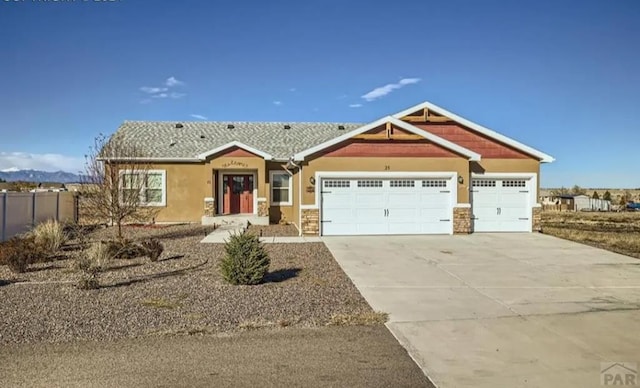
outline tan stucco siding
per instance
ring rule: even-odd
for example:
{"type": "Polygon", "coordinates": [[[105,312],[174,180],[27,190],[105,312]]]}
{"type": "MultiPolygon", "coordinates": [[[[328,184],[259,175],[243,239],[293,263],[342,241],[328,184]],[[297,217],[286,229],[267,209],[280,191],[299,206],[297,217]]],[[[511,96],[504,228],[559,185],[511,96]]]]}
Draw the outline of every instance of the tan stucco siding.
{"type": "Polygon", "coordinates": [[[483,159],[479,162],[471,162],[471,171],[476,174],[485,172],[488,173],[535,173],[537,177],[536,198],[538,198],[540,190],[540,161],[533,159],[483,159]]]}
{"type": "Polygon", "coordinates": [[[395,157],[379,158],[357,157],[321,157],[310,161],[304,165],[302,177],[303,183],[303,205],[315,205],[315,192],[306,191],[310,177],[315,177],[315,173],[319,171],[365,171],[369,172],[378,171],[382,173],[397,172],[455,172],[464,178],[465,185],[458,185],[458,203],[469,203],[469,192],[464,188],[469,179],[469,163],[467,159],[461,157],[443,158],[415,158],[395,157]]]}
{"type": "Polygon", "coordinates": [[[266,192],[264,183],[267,179],[265,172],[265,160],[259,157],[231,157],[223,156],[200,163],[174,163],[150,164],[149,168],[155,170],[163,170],[166,174],[166,206],[159,208],[159,212],[156,218],[156,222],[200,222],[204,212],[204,199],[208,197],[216,197],[220,194],[218,187],[214,187],[215,182],[213,173],[221,171],[226,172],[255,172],[257,176],[257,182],[264,182],[258,185],[258,197],[264,197],[266,192]]]}
{"type": "Polygon", "coordinates": [[[154,170],[161,170],[165,171],[166,177],[166,206],[159,208],[159,212],[156,218],[157,222],[200,222],[203,211],[205,197],[209,196],[211,184],[207,184],[206,170],[203,164],[193,163],[194,164],[175,163],[173,164],[153,164],[148,167],[154,170]]]}
{"type": "MultiPolygon", "coordinates": [[[[298,170],[294,168],[289,170],[293,173],[292,182],[292,189],[290,193],[292,197],[292,205],[288,205],[270,206],[269,214],[271,223],[277,223],[282,222],[293,223],[299,226],[299,193],[299,175],[298,170]]],[[[271,194],[270,183],[268,180],[270,176],[270,171],[283,172],[287,171],[284,169],[285,163],[268,162],[266,175],[267,177],[267,181],[265,185],[266,197],[269,204],[271,203],[271,194]]]]}

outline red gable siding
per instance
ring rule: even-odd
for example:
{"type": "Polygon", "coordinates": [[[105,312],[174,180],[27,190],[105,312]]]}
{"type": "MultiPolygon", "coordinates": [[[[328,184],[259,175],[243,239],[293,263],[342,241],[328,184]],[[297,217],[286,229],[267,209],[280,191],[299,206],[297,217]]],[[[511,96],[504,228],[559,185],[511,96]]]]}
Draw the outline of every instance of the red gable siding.
{"type": "Polygon", "coordinates": [[[258,157],[258,156],[237,146],[234,146],[222,151],[215,156],[218,157],[223,156],[234,157],[258,157]]]}
{"type": "MultiPolygon", "coordinates": [[[[366,132],[364,133],[366,134],[382,134],[386,133],[386,125],[383,125],[366,132]]],[[[392,125],[392,133],[395,134],[411,134],[411,132],[405,130],[392,125]]]]}
{"type": "Polygon", "coordinates": [[[384,141],[348,140],[340,144],[332,147],[323,152],[325,157],[458,157],[460,156],[448,150],[427,141],[407,142],[390,140],[384,141]]]}
{"type": "Polygon", "coordinates": [[[458,124],[454,123],[433,124],[429,123],[414,123],[412,124],[431,133],[480,154],[482,158],[520,159],[532,158],[533,157],[520,151],[512,148],[497,141],[475,132],[458,124]]]}

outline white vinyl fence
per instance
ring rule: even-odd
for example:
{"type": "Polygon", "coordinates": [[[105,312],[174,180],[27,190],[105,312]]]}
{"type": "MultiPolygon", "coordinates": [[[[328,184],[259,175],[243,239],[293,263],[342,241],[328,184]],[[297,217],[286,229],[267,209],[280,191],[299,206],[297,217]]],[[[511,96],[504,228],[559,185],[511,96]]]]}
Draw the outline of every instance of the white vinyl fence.
{"type": "Polygon", "coordinates": [[[77,198],[73,192],[37,192],[33,193],[13,192],[6,193],[0,193],[0,241],[5,241],[14,236],[28,231],[34,226],[44,221],[52,219],[64,222],[77,222],[77,198]]]}

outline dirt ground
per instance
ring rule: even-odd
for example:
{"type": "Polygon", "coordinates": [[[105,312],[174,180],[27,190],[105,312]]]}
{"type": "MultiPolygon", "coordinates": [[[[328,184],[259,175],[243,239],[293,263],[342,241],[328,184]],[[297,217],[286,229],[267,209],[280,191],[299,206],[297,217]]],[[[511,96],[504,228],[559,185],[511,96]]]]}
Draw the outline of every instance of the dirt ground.
{"type": "Polygon", "coordinates": [[[298,328],[250,331],[223,336],[162,336],[139,339],[126,339],[110,342],[82,342],[4,346],[0,348],[0,375],[4,387],[165,387],[323,386],[368,387],[434,387],[386,328],[381,326],[298,328]]]}

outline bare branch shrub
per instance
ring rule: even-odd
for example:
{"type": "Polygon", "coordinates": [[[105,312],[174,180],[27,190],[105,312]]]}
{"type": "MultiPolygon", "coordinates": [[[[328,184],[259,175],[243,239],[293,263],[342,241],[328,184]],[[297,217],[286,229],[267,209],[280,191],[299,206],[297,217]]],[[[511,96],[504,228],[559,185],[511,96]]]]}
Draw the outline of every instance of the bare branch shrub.
{"type": "Polygon", "coordinates": [[[82,180],[82,202],[84,210],[93,221],[106,222],[117,225],[117,238],[122,239],[122,225],[127,222],[148,222],[153,220],[157,214],[158,208],[147,204],[159,201],[158,196],[162,197],[162,188],[157,186],[158,178],[150,174],[150,166],[147,157],[140,147],[126,141],[123,137],[116,134],[109,138],[101,134],[96,137],[88,155],[85,156],[85,170],[82,180]]]}

